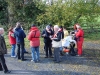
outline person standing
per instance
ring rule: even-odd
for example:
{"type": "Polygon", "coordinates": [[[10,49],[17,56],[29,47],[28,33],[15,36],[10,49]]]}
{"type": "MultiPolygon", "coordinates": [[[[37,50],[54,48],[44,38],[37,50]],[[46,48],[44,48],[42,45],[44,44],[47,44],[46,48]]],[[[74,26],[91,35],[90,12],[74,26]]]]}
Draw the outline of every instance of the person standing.
{"type": "MultiPolygon", "coordinates": [[[[28,51],[26,51],[25,46],[25,42],[24,45],[24,53],[28,53],[28,51]]],[[[16,27],[14,27],[13,30],[15,32],[16,27]]],[[[21,24],[21,28],[24,32],[22,25],[21,24]]]]}
{"type": "Polygon", "coordinates": [[[21,26],[20,22],[17,22],[16,24],[16,28],[14,34],[15,39],[16,37],[17,49],[17,53],[18,59],[22,59],[20,60],[25,61],[24,56],[24,38],[26,38],[26,34],[24,32],[21,28],[21,26]]]}
{"type": "Polygon", "coordinates": [[[54,27],[54,37],[50,39],[52,39],[52,46],[54,49],[54,61],[57,63],[61,62],[60,61],[60,48],[62,47],[61,36],[62,38],[62,33],[63,32],[59,31],[59,27],[60,26],[56,25],[54,27]]]}
{"type": "Polygon", "coordinates": [[[81,56],[82,54],[82,49],[84,38],[84,32],[82,28],[81,28],[79,24],[76,24],[77,32],[75,34],[77,44],[78,54],[77,56],[81,56]]]}
{"type": "Polygon", "coordinates": [[[64,27],[63,29],[64,33],[64,37],[67,37],[69,35],[68,30],[64,27]]]}
{"type": "Polygon", "coordinates": [[[52,50],[51,49],[52,45],[51,47],[52,40],[49,38],[53,35],[53,31],[51,30],[49,24],[48,26],[47,24],[46,29],[44,29],[42,33],[42,37],[44,37],[45,49],[46,54],[45,58],[49,58],[48,57],[52,58],[52,50]],[[49,51],[49,55],[48,53],[49,51]]]}
{"type": "Polygon", "coordinates": [[[9,30],[8,36],[10,45],[12,46],[11,51],[11,57],[16,57],[15,53],[16,41],[15,37],[14,36],[13,27],[10,27],[9,30]]]}
{"type": "Polygon", "coordinates": [[[32,55],[32,60],[30,61],[38,62],[39,60],[39,53],[40,39],[40,30],[33,24],[28,35],[28,40],[30,40],[30,44],[32,55]]]}
{"type": "Polygon", "coordinates": [[[8,73],[12,72],[8,70],[7,66],[5,61],[4,54],[7,54],[7,49],[6,45],[5,40],[2,34],[4,33],[4,29],[2,28],[0,28],[0,71],[4,71],[4,73],[8,73]]]}

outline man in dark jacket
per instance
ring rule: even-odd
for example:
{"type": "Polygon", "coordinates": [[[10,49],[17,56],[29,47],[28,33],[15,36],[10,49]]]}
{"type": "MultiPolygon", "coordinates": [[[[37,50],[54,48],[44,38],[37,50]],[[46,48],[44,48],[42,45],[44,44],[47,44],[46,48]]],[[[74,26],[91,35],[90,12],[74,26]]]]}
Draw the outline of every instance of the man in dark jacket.
{"type": "Polygon", "coordinates": [[[53,35],[53,31],[51,30],[49,25],[47,25],[45,30],[43,30],[42,35],[42,37],[44,37],[45,48],[46,56],[45,58],[48,58],[48,50],[49,52],[49,56],[52,57],[51,42],[53,41],[49,38],[53,35]]]}
{"type": "Polygon", "coordinates": [[[14,35],[16,39],[16,43],[17,43],[17,56],[18,56],[18,59],[21,59],[22,61],[26,60],[24,59],[24,39],[26,37],[26,35],[23,30],[21,29],[21,24],[19,22],[16,23],[16,28],[14,33],[14,35]],[[22,53],[20,54],[20,52],[22,53]],[[22,49],[20,50],[20,49],[22,49]],[[20,56],[21,55],[21,56],[20,56]]]}
{"type": "Polygon", "coordinates": [[[4,29],[2,28],[0,28],[0,71],[3,71],[4,69],[4,73],[10,73],[10,72],[7,67],[5,61],[4,54],[7,54],[7,50],[5,40],[3,36],[2,35],[4,31],[4,29]]]}

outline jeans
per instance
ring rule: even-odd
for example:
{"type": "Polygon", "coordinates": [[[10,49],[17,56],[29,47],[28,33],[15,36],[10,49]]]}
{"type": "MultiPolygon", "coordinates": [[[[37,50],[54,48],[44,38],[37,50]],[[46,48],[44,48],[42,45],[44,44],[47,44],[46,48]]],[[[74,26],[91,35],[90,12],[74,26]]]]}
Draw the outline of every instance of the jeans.
{"type": "Polygon", "coordinates": [[[32,55],[32,60],[37,61],[39,60],[39,47],[31,47],[32,55]]]}
{"type": "Polygon", "coordinates": [[[63,51],[63,47],[60,47],[60,51],[63,51]]]}
{"type": "Polygon", "coordinates": [[[11,47],[12,45],[11,52],[11,56],[15,56],[15,50],[16,44],[12,44],[11,47]]]}
{"type": "Polygon", "coordinates": [[[17,46],[17,53],[18,59],[20,59],[24,60],[24,44],[22,43],[18,43],[17,46]]]}
{"type": "Polygon", "coordinates": [[[27,52],[25,48],[24,47],[24,52],[27,52]]]}

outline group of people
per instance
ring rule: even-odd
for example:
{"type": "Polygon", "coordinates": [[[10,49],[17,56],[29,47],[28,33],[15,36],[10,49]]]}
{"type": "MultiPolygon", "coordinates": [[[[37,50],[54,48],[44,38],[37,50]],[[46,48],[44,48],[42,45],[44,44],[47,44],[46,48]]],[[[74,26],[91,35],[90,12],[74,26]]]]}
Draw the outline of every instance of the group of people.
{"type": "MultiPolygon", "coordinates": [[[[62,44],[62,40],[66,38],[68,35],[68,31],[66,30],[61,26],[56,25],[52,26],[51,24],[46,26],[46,27],[42,32],[41,34],[40,31],[37,26],[33,24],[31,27],[27,36],[27,38],[30,42],[30,46],[31,50],[32,59],[31,61],[35,62],[35,63],[40,61],[39,51],[40,41],[40,37],[41,35],[44,39],[44,46],[45,54],[45,58],[54,58],[54,62],[59,63],[61,61],[60,58],[60,52],[64,51],[63,50],[62,44]],[[53,52],[52,53],[52,48],[54,48],[54,52],[53,52]],[[54,53],[54,55],[52,54],[54,53]]],[[[25,47],[25,43],[24,38],[26,38],[26,34],[25,34],[24,30],[23,30],[20,22],[18,22],[17,21],[16,26],[15,28],[11,27],[10,26],[9,31],[8,38],[9,36],[9,41],[12,47],[11,50],[11,57],[16,57],[17,55],[17,58],[23,61],[25,61],[24,54],[26,52],[25,47]],[[15,49],[17,45],[17,54],[16,56],[15,49]]],[[[0,41],[1,39],[0,44],[0,70],[4,70],[4,73],[10,73],[10,72],[7,68],[6,64],[5,63],[4,54],[8,53],[7,52],[7,50],[6,46],[5,41],[2,35],[4,32],[3,28],[1,28],[0,31],[0,41]]],[[[75,40],[77,44],[77,56],[81,56],[82,54],[82,46],[84,38],[83,39],[84,35],[84,31],[82,30],[80,25],[79,24],[75,24],[74,27],[74,39],[72,40],[75,40]]]]}

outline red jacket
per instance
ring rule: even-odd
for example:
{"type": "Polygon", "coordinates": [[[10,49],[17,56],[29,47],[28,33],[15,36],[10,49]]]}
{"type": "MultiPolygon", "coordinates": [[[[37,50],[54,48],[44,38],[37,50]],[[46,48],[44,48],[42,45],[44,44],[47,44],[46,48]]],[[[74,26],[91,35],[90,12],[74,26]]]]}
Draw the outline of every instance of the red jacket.
{"type": "Polygon", "coordinates": [[[12,46],[12,44],[16,44],[16,39],[14,37],[14,32],[13,31],[9,31],[8,38],[9,38],[9,42],[12,46]]]}
{"type": "Polygon", "coordinates": [[[40,30],[36,27],[31,27],[30,31],[28,35],[28,40],[30,40],[30,46],[32,47],[36,47],[40,46],[40,30]]]}
{"type": "Polygon", "coordinates": [[[76,38],[80,39],[79,40],[79,41],[83,41],[84,37],[84,31],[81,29],[79,29],[76,33],[76,38]]]}

